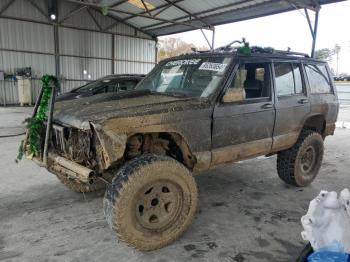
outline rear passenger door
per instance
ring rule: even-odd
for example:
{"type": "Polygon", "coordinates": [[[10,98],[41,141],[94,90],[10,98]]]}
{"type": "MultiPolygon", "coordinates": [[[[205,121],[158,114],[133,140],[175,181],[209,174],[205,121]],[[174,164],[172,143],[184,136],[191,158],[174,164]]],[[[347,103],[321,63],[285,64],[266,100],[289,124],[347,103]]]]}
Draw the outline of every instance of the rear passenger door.
{"type": "Polygon", "coordinates": [[[310,111],[310,103],[305,82],[305,77],[303,73],[301,62],[292,61],[286,62],[274,61],[273,65],[275,96],[276,117],[274,130],[272,151],[275,152],[289,148],[296,142],[305,119],[310,111]]]}

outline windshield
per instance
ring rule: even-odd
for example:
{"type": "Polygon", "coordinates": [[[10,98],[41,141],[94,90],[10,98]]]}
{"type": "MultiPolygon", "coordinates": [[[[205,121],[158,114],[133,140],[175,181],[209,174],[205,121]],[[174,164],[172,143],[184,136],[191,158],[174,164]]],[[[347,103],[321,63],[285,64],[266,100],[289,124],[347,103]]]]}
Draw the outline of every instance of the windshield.
{"type": "Polygon", "coordinates": [[[137,89],[149,90],[154,92],[166,94],[193,97],[208,97],[217,87],[221,81],[231,61],[231,57],[207,57],[205,58],[175,60],[166,62],[158,65],[136,88],[137,89]]]}
{"type": "Polygon", "coordinates": [[[73,91],[73,92],[82,93],[90,92],[94,92],[104,87],[114,87],[116,84],[117,80],[109,79],[101,79],[103,80],[99,80],[92,82],[91,82],[81,87],[74,90],[73,91]]]}

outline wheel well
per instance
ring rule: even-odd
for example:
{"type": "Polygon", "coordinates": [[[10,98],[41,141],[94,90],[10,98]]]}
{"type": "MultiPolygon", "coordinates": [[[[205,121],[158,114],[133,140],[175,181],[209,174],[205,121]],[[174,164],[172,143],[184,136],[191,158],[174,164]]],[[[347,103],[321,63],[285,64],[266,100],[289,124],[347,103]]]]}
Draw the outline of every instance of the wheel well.
{"type": "Polygon", "coordinates": [[[160,132],[154,132],[152,133],[140,133],[134,134],[128,137],[124,154],[124,159],[129,160],[137,156],[141,155],[145,153],[152,153],[160,155],[167,155],[177,160],[182,163],[187,167],[192,170],[197,161],[196,160],[184,138],[180,135],[176,133],[160,132]]]}
{"type": "Polygon", "coordinates": [[[308,129],[313,130],[318,132],[322,135],[323,135],[325,130],[326,124],[326,123],[325,119],[323,115],[315,115],[310,117],[305,121],[303,129],[308,129]]]}

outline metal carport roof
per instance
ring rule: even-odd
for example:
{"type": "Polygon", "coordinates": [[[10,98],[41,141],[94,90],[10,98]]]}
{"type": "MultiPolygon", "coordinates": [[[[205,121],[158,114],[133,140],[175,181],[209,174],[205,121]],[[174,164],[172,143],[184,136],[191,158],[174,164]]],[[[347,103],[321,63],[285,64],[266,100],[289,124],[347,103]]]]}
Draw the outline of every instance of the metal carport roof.
{"type": "Polygon", "coordinates": [[[139,29],[153,36],[167,35],[197,29],[211,29],[213,26],[240,21],[284,12],[302,8],[314,10],[319,10],[321,5],[343,1],[344,0],[95,0],[91,1],[67,0],[66,1],[72,2],[108,10],[108,14],[118,19],[122,22],[130,24],[139,29]]]}
{"type": "Polygon", "coordinates": [[[144,33],[154,37],[188,31],[197,29],[201,30],[210,48],[214,49],[215,30],[215,26],[227,23],[231,23],[285,12],[300,9],[304,9],[312,39],[311,56],[314,56],[319,12],[322,5],[344,1],[346,0],[64,0],[66,1],[78,4],[77,9],[87,7],[101,10],[105,15],[113,17],[118,22],[127,24],[144,33]],[[308,10],[315,10],[315,18],[314,25],[312,25],[308,10]],[[204,28],[213,32],[211,41],[210,42],[203,30],[204,28]]]}

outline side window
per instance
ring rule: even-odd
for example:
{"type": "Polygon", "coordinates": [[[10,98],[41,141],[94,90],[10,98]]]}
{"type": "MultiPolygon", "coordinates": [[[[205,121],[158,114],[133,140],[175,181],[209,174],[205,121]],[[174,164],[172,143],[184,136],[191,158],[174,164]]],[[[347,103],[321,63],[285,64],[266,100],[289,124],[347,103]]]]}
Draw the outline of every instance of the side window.
{"type": "Polygon", "coordinates": [[[243,101],[252,102],[259,98],[269,98],[270,96],[269,66],[269,63],[241,63],[229,88],[226,92],[223,98],[223,102],[234,102],[243,101]]]}
{"type": "Polygon", "coordinates": [[[109,81],[104,84],[103,88],[99,88],[95,93],[96,94],[104,93],[115,92],[116,90],[116,82],[114,81],[109,81]]]}
{"type": "Polygon", "coordinates": [[[276,63],[274,64],[275,76],[276,90],[277,96],[285,96],[304,93],[303,92],[303,84],[301,74],[300,67],[298,64],[294,63],[276,63]]]}
{"type": "Polygon", "coordinates": [[[93,93],[96,94],[106,93],[107,89],[106,87],[102,87],[104,88],[99,88],[98,90],[93,93]]]}
{"type": "Polygon", "coordinates": [[[118,90],[123,91],[128,91],[133,90],[137,83],[137,82],[130,80],[124,80],[126,81],[122,81],[117,84],[118,86],[118,90]]]}
{"type": "Polygon", "coordinates": [[[295,93],[294,86],[293,71],[290,63],[275,63],[274,65],[275,75],[275,79],[277,96],[291,95],[295,93]]]}
{"type": "Polygon", "coordinates": [[[116,84],[118,84],[114,81],[110,81],[106,86],[106,91],[104,92],[108,93],[115,92],[116,90],[116,84]]]}
{"type": "Polygon", "coordinates": [[[115,92],[115,85],[110,85],[106,86],[106,91],[104,92],[115,92]]]}
{"type": "Polygon", "coordinates": [[[332,92],[328,75],[325,65],[305,65],[305,69],[309,84],[310,85],[311,93],[330,93],[332,92]]]}

